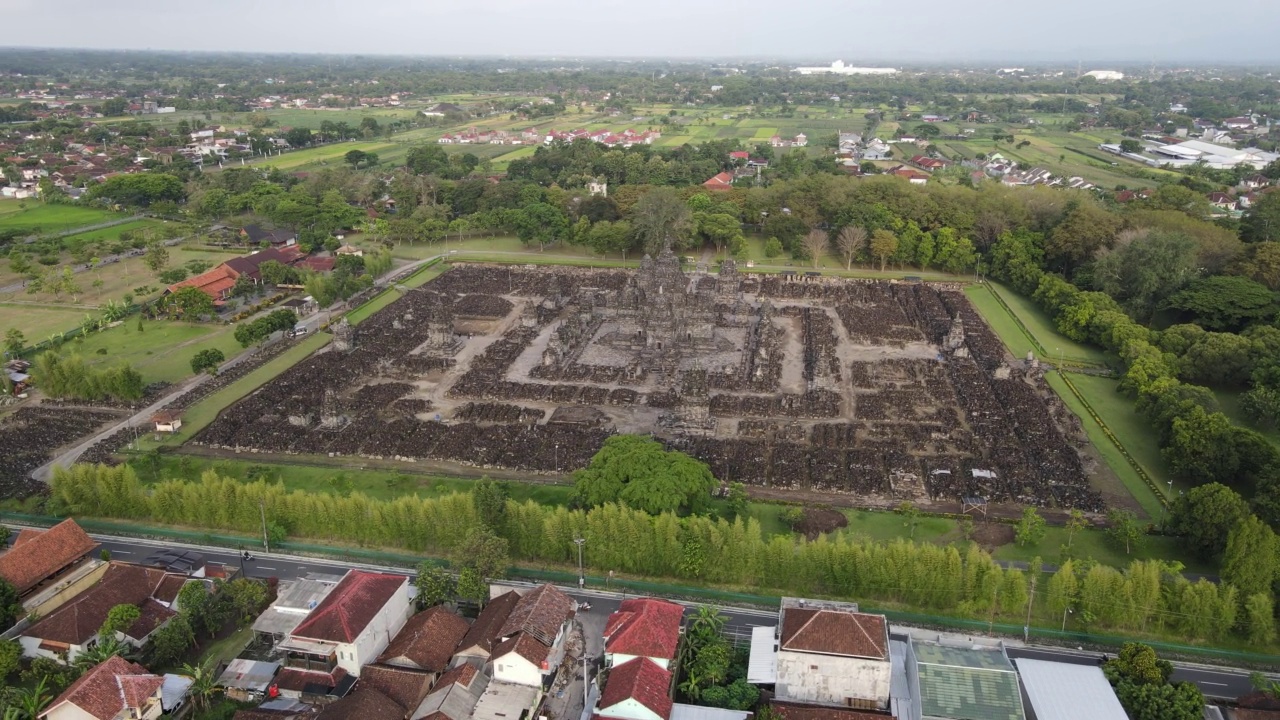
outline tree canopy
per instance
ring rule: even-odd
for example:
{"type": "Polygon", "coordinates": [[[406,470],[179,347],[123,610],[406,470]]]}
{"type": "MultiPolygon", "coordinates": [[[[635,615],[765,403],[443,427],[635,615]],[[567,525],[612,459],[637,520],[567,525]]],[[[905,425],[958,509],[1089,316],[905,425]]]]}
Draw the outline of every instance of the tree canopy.
{"type": "Polygon", "coordinates": [[[707,465],[681,452],[665,450],[659,442],[651,438],[632,435],[620,435],[609,438],[587,467],[575,473],[575,494],[580,503],[592,507],[610,503],[622,503],[652,514],[682,511],[697,513],[703,511],[709,504],[711,490],[715,487],[716,481],[707,465]]]}

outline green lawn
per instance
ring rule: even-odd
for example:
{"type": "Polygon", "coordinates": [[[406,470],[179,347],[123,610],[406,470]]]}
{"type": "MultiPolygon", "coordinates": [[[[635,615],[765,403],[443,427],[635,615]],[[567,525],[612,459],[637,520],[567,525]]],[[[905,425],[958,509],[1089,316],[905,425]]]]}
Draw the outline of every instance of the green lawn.
{"type": "Polygon", "coordinates": [[[340,166],[345,165],[344,156],[352,150],[377,153],[381,157],[386,151],[395,149],[397,144],[389,142],[359,142],[345,142],[288,152],[281,155],[257,159],[254,164],[274,167],[284,170],[291,170],[310,164],[340,166]]]}
{"type": "Polygon", "coordinates": [[[65,231],[74,228],[96,224],[120,217],[120,215],[106,210],[70,204],[46,204],[37,200],[0,200],[0,231],[14,229],[32,233],[65,231]]]}
{"type": "Polygon", "coordinates": [[[1257,427],[1244,413],[1241,404],[1242,391],[1234,390],[1219,390],[1212,391],[1220,405],[1222,410],[1231,420],[1234,424],[1255,430],[1275,446],[1280,447],[1280,428],[1274,428],[1266,429],[1257,427]]]}
{"type": "MultiPolygon", "coordinates": [[[[1166,468],[1157,444],[1154,432],[1147,421],[1134,410],[1132,401],[1115,391],[1119,382],[1113,379],[1077,374],[1071,374],[1071,381],[1123,446],[1159,487],[1164,488],[1168,481],[1166,468]]],[[[1146,484],[1075,396],[1067,387],[1057,372],[1046,373],[1046,379],[1073,412],[1080,417],[1087,435],[1099,453],[1152,520],[1159,520],[1162,510],[1161,500],[1146,484]]]]}
{"type": "MultiPolygon", "coordinates": [[[[389,288],[347,314],[346,317],[351,324],[358,324],[393,302],[401,296],[400,292],[393,288],[389,288]]],[[[407,287],[414,288],[419,287],[443,273],[448,269],[448,265],[440,262],[430,267],[419,270],[401,284],[407,287]]]]}
{"type": "Polygon", "coordinates": [[[27,345],[32,345],[46,339],[51,335],[63,333],[78,326],[86,313],[85,309],[51,307],[47,306],[33,306],[28,304],[0,302],[0,334],[11,328],[16,328],[24,334],[27,345]]]}
{"type": "Polygon", "coordinates": [[[170,223],[163,221],[151,219],[142,219],[105,228],[67,236],[63,240],[64,246],[69,247],[78,243],[112,242],[118,240],[122,232],[133,231],[162,226],[170,223]]]}
{"type": "MultiPolygon", "coordinates": [[[[1103,564],[1121,568],[1134,560],[1147,560],[1152,559],[1181,561],[1188,572],[1203,573],[1215,573],[1218,569],[1211,563],[1206,563],[1182,551],[1175,538],[1164,536],[1145,536],[1139,547],[1133,548],[1131,554],[1126,554],[1124,548],[1115,544],[1103,530],[1090,528],[1076,533],[1072,541],[1072,556],[1079,558],[1091,558],[1103,564]]],[[[1044,538],[1034,546],[1022,547],[1012,543],[998,547],[993,556],[999,560],[1028,562],[1039,556],[1044,564],[1057,565],[1061,563],[1061,549],[1067,545],[1068,533],[1064,527],[1050,526],[1046,531],[1044,538]]]]}
{"type": "Polygon", "coordinates": [[[995,282],[988,281],[987,286],[971,286],[966,288],[966,293],[977,309],[981,312],[1016,357],[1025,357],[1027,351],[1035,349],[1025,334],[992,295],[998,294],[1005,302],[1048,355],[1044,360],[1054,362],[1059,360],[1096,365],[1105,365],[1106,354],[1098,348],[1077,342],[1058,333],[1049,317],[1032,301],[995,282]]]}
{"type": "Polygon", "coordinates": [[[211,323],[187,323],[164,320],[143,320],[143,332],[137,331],[137,315],[125,320],[121,325],[73,341],[69,346],[91,363],[114,364],[122,361],[133,364],[142,374],[145,382],[176,382],[192,375],[190,360],[199,350],[215,348],[221,350],[228,359],[243,350],[234,339],[231,326],[211,323]]]}
{"type": "MultiPolygon", "coordinates": [[[[185,412],[183,418],[183,432],[179,435],[166,438],[159,443],[165,445],[178,445],[193,436],[214,420],[221,411],[322,347],[330,340],[331,336],[325,333],[316,333],[237,381],[198,402],[185,412]]],[[[143,446],[156,445],[152,440],[143,446]]]]}

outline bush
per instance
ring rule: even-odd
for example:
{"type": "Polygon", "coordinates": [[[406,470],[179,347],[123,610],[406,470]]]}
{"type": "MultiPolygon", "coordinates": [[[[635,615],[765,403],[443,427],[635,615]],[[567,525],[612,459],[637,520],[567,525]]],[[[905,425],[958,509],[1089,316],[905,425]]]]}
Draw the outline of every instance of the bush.
{"type": "Polygon", "coordinates": [[[764,255],[769,258],[774,258],[782,255],[784,251],[782,244],[776,237],[769,237],[764,246],[764,255]]]}

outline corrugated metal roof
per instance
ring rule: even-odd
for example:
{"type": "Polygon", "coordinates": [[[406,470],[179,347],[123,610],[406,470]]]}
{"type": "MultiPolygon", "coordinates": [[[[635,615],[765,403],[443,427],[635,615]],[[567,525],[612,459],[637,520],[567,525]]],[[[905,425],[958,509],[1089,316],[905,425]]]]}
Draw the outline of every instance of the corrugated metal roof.
{"type": "Polygon", "coordinates": [[[949,720],[1025,720],[1017,674],[1001,650],[975,647],[957,647],[926,643],[912,644],[917,661],[922,713],[926,718],[945,718],[949,720]]]}
{"type": "Polygon", "coordinates": [[[738,711],[719,708],[690,705],[675,703],[672,707],[670,720],[745,720],[751,713],[744,711],[738,711]]]}
{"type": "Polygon", "coordinates": [[[747,675],[747,682],[754,684],[776,684],[778,647],[776,637],[777,627],[752,627],[752,635],[747,675]]]}
{"type": "Polygon", "coordinates": [[[1084,717],[1094,720],[1127,720],[1127,715],[1100,667],[1022,658],[1015,660],[1025,690],[1037,720],[1071,720],[1084,717]]]}

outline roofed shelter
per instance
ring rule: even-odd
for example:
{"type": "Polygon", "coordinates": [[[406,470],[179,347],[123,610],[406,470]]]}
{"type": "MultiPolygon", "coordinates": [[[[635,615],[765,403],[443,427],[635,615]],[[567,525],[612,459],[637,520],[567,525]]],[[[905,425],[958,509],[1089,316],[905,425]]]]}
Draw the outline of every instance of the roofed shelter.
{"type": "Polygon", "coordinates": [[[885,616],[858,612],[856,604],[784,598],[781,606],[777,652],[776,697],[785,701],[871,710],[883,710],[889,706],[891,667],[888,624],[885,616]]]}
{"type": "Polygon", "coordinates": [[[1083,716],[1093,720],[1127,720],[1127,715],[1101,668],[1091,665],[1081,665],[1024,658],[1014,660],[1036,720],[1072,720],[1083,716]]]}
{"type": "Polygon", "coordinates": [[[24,529],[18,534],[12,547],[0,557],[0,577],[8,581],[18,593],[20,600],[31,598],[43,589],[57,584],[75,571],[97,545],[73,519],[68,519],[46,530],[24,529]]]}
{"type": "Polygon", "coordinates": [[[915,658],[915,671],[919,689],[922,720],[1025,720],[1017,673],[1001,647],[974,646],[968,647],[912,642],[910,646],[915,658]]]}

